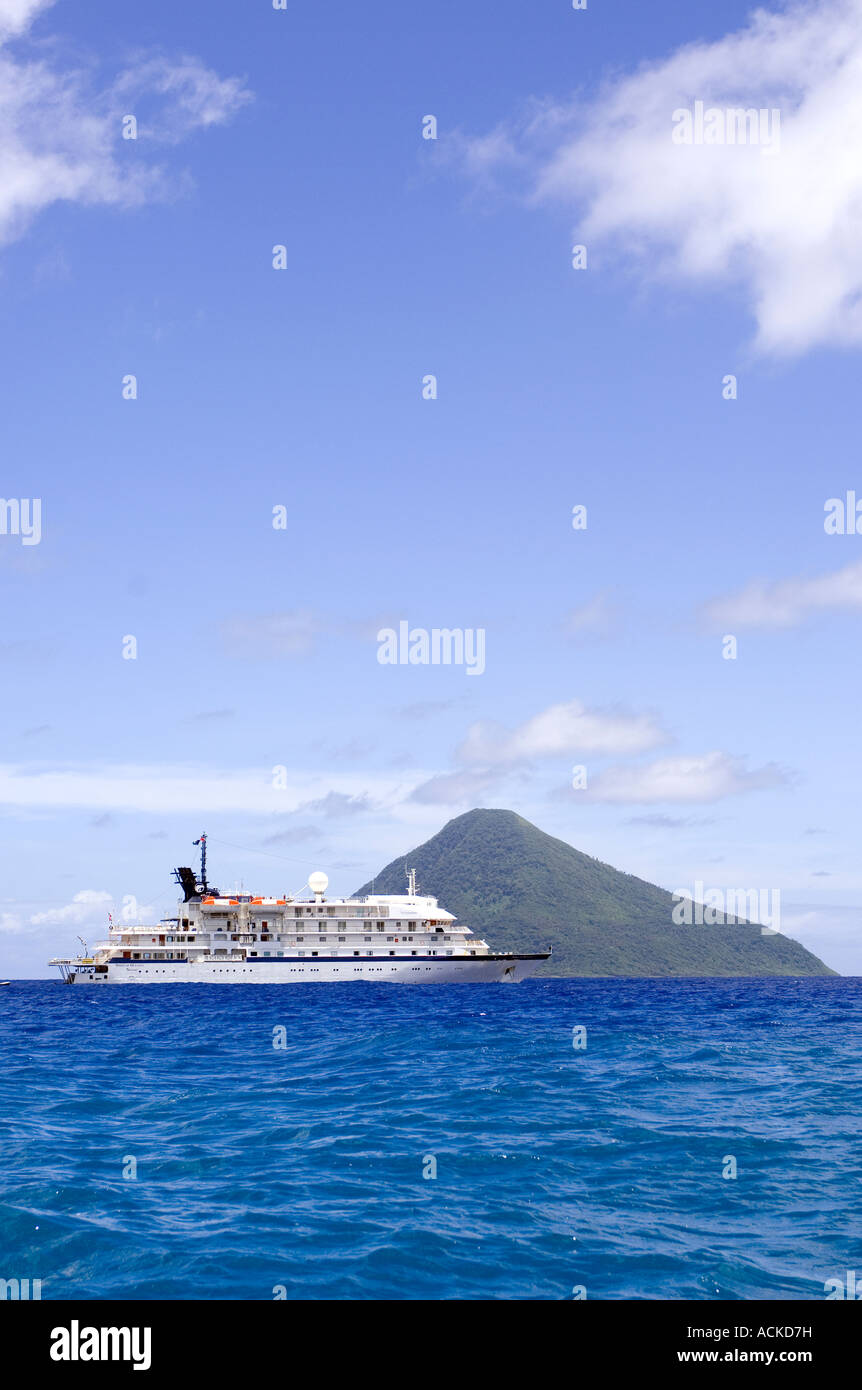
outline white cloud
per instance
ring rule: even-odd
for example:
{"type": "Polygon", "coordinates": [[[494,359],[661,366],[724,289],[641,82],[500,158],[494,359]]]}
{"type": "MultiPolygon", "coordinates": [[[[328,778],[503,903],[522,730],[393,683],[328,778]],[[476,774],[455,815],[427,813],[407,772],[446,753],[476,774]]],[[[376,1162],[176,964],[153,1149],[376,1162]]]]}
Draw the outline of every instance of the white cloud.
{"type": "MultiPolygon", "coordinates": [[[[95,808],[125,812],[163,813],[212,812],[277,814],[292,813],[314,801],[323,810],[334,806],[329,794],[340,793],[344,800],[334,804],[361,803],[366,795],[377,805],[395,806],[404,796],[404,780],[373,774],[347,774],[335,779],[324,774],[294,773],[287,787],[273,786],[273,768],[229,770],[193,767],[114,766],[89,770],[67,769],[35,769],[0,764],[0,805],[28,808],[95,808]]],[[[427,778],[428,772],[419,772],[417,778],[427,778]]]]}
{"type": "Polygon", "coordinates": [[[23,924],[21,918],[16,914],[5,912],[0,912],[0,932],[20,932],[23,928],[23,924]]]}
{"type": "Polygon", "coordinates": [[[30,923],[35,926],[83,925],[92,922],[98,917],[100,921],[106,921],[106,915],[113,901],[111,893],[103,890],[83,890],[75,894],[71,902],[60,908],[50,909],[30,916],[30,923]]]}
{"type": "Polygon", "coordinates": [[[303,655],[310,651],[318,635],[325,630],[325,621],[310,610],[295,609],[271,614],[233,617],[222,623],[222,634],[228,653],[243,658],[269,659],[286,656],[291,657],[303,655]]]}
{"type": "Polygon", "coordinates": [[[154,920],[155,910],[152,905],[140,903],[134,895],[128,894],[123,897],[122,904],[119,911],[120,922],[127,924],[147,923],[154,920]]]}
{"type": "Polygon", "coordinates": [[[138,137],[154,138],[175,144],[195,131],[223,123],[252,98],[240,78],[222,79],[198,59],[186,56],[172,61],[158,56],[124,72],[111,89],[113,105],[122,104],[125,112],[134,112],[138,118],[138,137]]]}
{"type": "Polygon", "coordinates": [[[478,722],[470,726],[466,739],[458,749],[458,758],[465,763],[489,765],[513,764],[539,757],[563,756],[574,753],[621,754],[641,752],[665,742],[666,735],[652,715],[644,714],[636,715],[610,710],[590,710],[577,700],[553,705],[512,730],[490,722],[478,722]]]}
{"type": "Polygon", "coordinates": [[[575,792],[571,795],[604,802],[631,803],[706,803],[750,791],[780,786],[787,783],[789,777],[773,764],[748,771],[743,760],[718,751],[698,756],[672,756],[644,764],[612,767],[601,773],[590,784],[588,790],[575,792]]]}
{"type": "Polygon", "coordinates": [[[238,614],[224,621],[221,628],[222,637],[228,654],[243,658],[268,659],[305,656],[321,638],[332,637],[376,644],[378,631],[383,626],[397,626],[397,619],[392,620],[391,615],[369,617],[346,617],[298,608],[263,614],[238,614]]]}
{"type": "Polygon", "coordinates": [[[55,0],[0,0],[0,42],[16,35],[28,29],[38,14],[52,5],[55,0]]]}
{"type": "Polygon", "coordinates": [[[590,101],[534,107],[522,122],[467,144],[464,164],[487,175],[497,163],[511,170],[514,147],[530,156],[532,198],[562,200],[583,211],[575,239],[587,243],[594,258],[615,243],[645,274],[743,286],[756,319],[758,348],[776,354],[798,353],[817,345],[862,342],[862,118],[862,9],[857,0],[806,0],[773,13],[757,9],[745,27],[714,42],[692,42],[609,83],[590,101]],[[755,145],[676,145],[671,138],[673,112],[701,100],[707,107],[781,110],[780,148],[767,153],[755,145]]]}
{"type": "Polygon", "coordinates": [[[79,65],[62,70],[41,55],[26,57],[26,33],[33,19],[46,6],[24,0],[0,0],[0,244],[20,236],[35,215],[58,201],[129,206],[169,194],[177,179],[141,158],[129,159],[128,143],[122,139],[122,116],[141,113],[141,134],[172,144],[192,132],[228,120],[251,97],[237,78],[222,79],[195,58],[146,58],[120,74],[110,87],[96,91],[91,74],[79,65]]]}
{"type": "Polygon", "coordinates": [[[566,636],[573,639],[581,639],[587,637],[601,637],[609,635],[619,623],[619,610],[612,600],[608,590],[599,592],[584,603],[570,610],[564,618],[563,627],[566,636]]]}
{"type": "Polygon", "coordinates": [[[856,562],[836,571],[813,577],[795,577],[776,582],[754,581],[736,594],[714,599],[705,606],[704,615],[710,623],[725,627],[730,631],[740,627],[785,628],[793,627],[813,616],[841,612],[857,612],[862,610],[862,562],[856,562]]]}
{"type": "Polygon", "coordinates": [[[327,818],[340,818],[345,816],[368,812],[374,809],[366,794],[350,795],[342,792],[330,791],[324,796],[300,805],[298,811],[320,814],[327,818]]]}
{"type": "Polygon", "coordinates": [[[479,772],[456,772],[435,776],[415,787],[410,796],[410,800],[417,803],[429,805],[474,805],[490,788],[497,779],[490,774],[479,772]]]}

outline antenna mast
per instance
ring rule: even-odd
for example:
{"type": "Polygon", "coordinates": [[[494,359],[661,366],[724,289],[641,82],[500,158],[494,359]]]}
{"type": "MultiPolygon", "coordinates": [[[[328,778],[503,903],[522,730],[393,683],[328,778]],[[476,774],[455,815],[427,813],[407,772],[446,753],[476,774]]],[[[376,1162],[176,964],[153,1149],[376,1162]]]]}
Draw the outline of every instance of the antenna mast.
{"type": "Polygon", "coordinates": [[[416,885],[416,868],[407,870],[408,888],[409,897],[415,897],[417,892],[416,885]]]}
{"type": "Polygon", "coordinates": [[[197,840],[193,842],[194,846],[201,845],[201,875],[200,886],[202,891],[206,892],[208,887],[206,873],[206,833],[202,833],[201,837],[197,840]]]}

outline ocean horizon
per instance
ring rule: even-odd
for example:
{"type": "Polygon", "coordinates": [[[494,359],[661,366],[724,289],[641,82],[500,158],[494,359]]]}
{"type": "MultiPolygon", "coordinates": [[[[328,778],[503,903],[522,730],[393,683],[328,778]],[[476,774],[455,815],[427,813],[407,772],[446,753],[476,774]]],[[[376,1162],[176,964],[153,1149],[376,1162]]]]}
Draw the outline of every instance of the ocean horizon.
{"type": "Polygon", "coordinates": [[[41,1281],[41,1299],[574,1299],[817,1300],[862,1263],[862,1191],[858,1174],[862,978],[820,977],[741,979],[548,978],[509,987],[449,985],[135,986],[87,990],[41,980],[16,981],[0,995],[0,1089],[2,1278],[41,1281]]]}

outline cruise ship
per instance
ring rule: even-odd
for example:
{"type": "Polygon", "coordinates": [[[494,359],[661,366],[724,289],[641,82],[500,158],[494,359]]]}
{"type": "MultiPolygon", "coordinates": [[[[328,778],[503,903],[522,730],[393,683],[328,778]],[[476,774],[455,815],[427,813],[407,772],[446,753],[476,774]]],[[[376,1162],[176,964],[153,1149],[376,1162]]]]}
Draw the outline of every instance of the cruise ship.
{"type": "Polygon", "coordinates": [[[517,954],[496,952],[438,905],[437,899],[417,892],[415,870],[408,871],[407,894],[327,899],[328,877],[322,872],[310,874],[305,892],[296,898],[259,897],[242,892],[226,895],[207,885],[206,835],[201,835],[201,874],[186,866],[173,870],[183,893],[176,916],[162,919],[157,926],[109,923],[109,938],[75,958],[55,958],[51,961],[68,984],[285,983],[372,980],[396,983],[517,982],[532,974],[551,952],[517,954]]]}

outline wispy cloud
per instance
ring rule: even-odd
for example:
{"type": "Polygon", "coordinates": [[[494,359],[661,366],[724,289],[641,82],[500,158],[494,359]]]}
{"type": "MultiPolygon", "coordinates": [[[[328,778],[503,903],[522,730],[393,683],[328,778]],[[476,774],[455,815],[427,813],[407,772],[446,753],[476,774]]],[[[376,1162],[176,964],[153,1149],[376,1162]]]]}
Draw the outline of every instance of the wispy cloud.
{"type": "Polygon", "coordinates": [[[862,342],[862,163],[853,156],[862,136],[862,9],[857,0],[804,0],[773,13],[758,8],[744,27],[713,42],[689,42],[668,56],[610,81],[589,101],[533,104],[526,114],[462,146],[467,175],[485,180],[495,171],[529,170],[528,192],[534,201],[554,200],[568,203],[581,214],[575,238],[588,244],[594,259],[613,244],[644,277],[741,286],[757,321],[757,347],[772,354],[797,353],[821,345],[862,342]],[[766,154],[758,145],[683,145],[672,142],[673,112],[701,100],[708,107],[780,110],[781,147],[766,154]]]}
{"type": "Polygon", "coordinates": [[[260,660],[301,657],[309,653],[321,637],[332,636],[373,644],[381,624],[380,618],[354,618],[322,613],[306,608],[295,608],[264,614],[237,614],[222,623],[222,637],[229,654],[245,659],[252,657],[260,660]]]}
{"type": "Polygon", "coordinates": [[[113,900],[112,894],[104,890],[83,890],[75,894],[71,902],[63,907],[51,909],[31,915],[30,919],[31,925],[72,926],[85,925],[97,919],[103,923],[113,900]]]}
{"type": "Polygon", "coordinates": [[[570,639],[579,640],[607,637],[619,627],[620,619],[619,607],[613,601],[609,592],[605,590],[596,594],[584,603],[570,610],[565,616],[562,626],[564,634],[570,639]]]}
{"type": "Polygon", "coordinates": [[[82,66],[58,66],[56,56],[63,46],[54,45],[50,61],[41,48],[29,52],[28,31],[36,16],[49,7],[34,0],[0,0],[0,244],[20,236],[34,216],[58,201],[131,207],[155,198],[173,196],[178,176],[142,157],[130,161],[128,143],[122,139],[122,117],[140,113],[139,137],[174,145],[194,132],[230,120],[251,96],[239,78],[222,78],[194,57],[145,56],[124,71],[108,87],[96,89],[91,71],[82,66]]]}
{"type": "Polygon", "coordinates": [[[366,809],[365,798],[393,807],[402,801],[404,793],[403,781],[380,774],[343,774],[336,777],[300,772],[291,775],[288,786],[273,785],[272,768],[230,770],[206,767],[113,766],[83,769],[51,769],[0,765],[0,806],[20,808],[91,808],[105,811],[180,814],[195,811],[238,813],[291,813],[314,806],[319,814],[366,809]]]}
{"type": "Polygon", "coordinates": [[[251,95],[240,78],[221,78],[198,59],[188,56],[172,59],[157,56],[145,60],[125,72],[117,79],[110,93],[113,103],[135,113],[138,121],[138,137],[175,145],[196,131],[224,123],[251,100],[251,95]]]}
{"type": "Polygon", "coordinates": [[[51,7],[55,0],[0,0],[0,42],[29,29],[37,15],[51,7]]]}
{"type": "Polygon", "coordinates": [[[629,817],[626,824],[662,829],[683,829],[714,824],[714,818],[710,817],[680,816],[675,816],[659,813],[652,813],[629,817]]]}
{"type": "Polygon", "coordinates": [[[465,697],[456,696],[443,700],[432,700],[418,701],[398,708],[393,712],[400,718],[415,721],[420,721],[432,718],[462,704],[465,697]]]}
{"type": "Polygon", "coordinates": [[[748,792],[786,785],[790,780],[788,774],[773,764],[749,770],[742,759],[717,750],[703,755],[691,756],[683,755],[667,757],[643,764],[622,765],[609,768],[597,775],[586,790],[573,792],[571,796],[602,802],[631,803],[707,803],[748,792]]]}
{"type": "Polygon", "coordinates": [[[795,577],[773,582],[758,580],[752,582],[735,594],[716,598],[705,605],[703,612],[706,622],[732,631],[737,628],[790,628],[818,615],[862,611],[862,562],[856,562],[841,569],[817,576],[795,577]]]}
{"type": "Polygon", "coordinates": [[[313,840],[320,841],[321,837],[321,828],[311,825],[300,825],[293,828],[282,831],[266,838],[263,843],[268,846],[288,846],[305,843],[313,840]]]}
{"type": "Polygon", "coordinates": [[[233,718],[237,712],[234,709],[227,708],[223,709],[218,709],[201,711],[187,717],[185,723],[204,723],[219,722],[233,718]]]}
{"type": "Polygon", "coordinates": [[[482,798],[498,780],[496,776],[488,773],[467,771],[439,774],[414,788],[409,799],[417,803],[428,805],[473,805],[482,798]]]}
{"type": "Polygon", "coordinates": [[[93,927],[106,925],[108,912],[113,909],[116,920],[125,923],[138,923],[152,920],[155,910],[152,905],[139,903],[133,894],[124,897],[119,907],[115,909],[113,895],[105,890],[86,889],[76,893],[69,903],[61,907],[48,909],[32,914],[29,918],[29,925],[37,928],[49,926],[54,927],[93,927]]]}
{"type": "Polygon", "coordinates": [[[666,742],[668,737],[653,714],[634,714],[612,709],[589,709],[577,700],[553,705],[511,730],[492,722],[474,722],[458,751],[458,757],[463,763],[490,766],[513,764],[534,759],[575,754],[628,754],[642,752],[666,742]]]}
{"type": "Polygon", "coordinates": [[[337,818],[362,813],[372,809],[372,804],[366,794],[352,795],[330,790],[324,797],[302,803],[298,808],[299,811],[319,814],[327,818],[337,818]]]}
{"type": "Polygon", "coordinates": [[[230,655],[242,658],[253,657],[259,659],[302,656],[311,650],[318,635],[325,630],[324,620],[311,610],[295,609],[270,614],[237,616],[225,620],[222,626],[222,633],[226,648],[230,655]]]}

